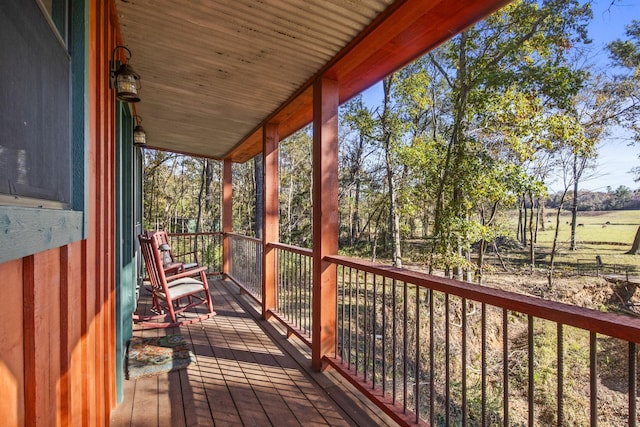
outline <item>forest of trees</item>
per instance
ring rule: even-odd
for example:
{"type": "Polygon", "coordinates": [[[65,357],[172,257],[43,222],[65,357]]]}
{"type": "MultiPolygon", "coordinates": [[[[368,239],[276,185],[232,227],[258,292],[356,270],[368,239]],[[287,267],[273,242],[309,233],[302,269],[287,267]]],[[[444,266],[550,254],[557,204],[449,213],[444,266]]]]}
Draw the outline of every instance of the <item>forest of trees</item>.
{"type": "MultiPolygon", "coordinates": [[[[623,186],[600,193],[582,193],[580,185],[596,170],[599,146],[615,128],[625,127],[638,139],[640,64],[640,21],[634,21],[626,30],[626,38],[609,44],[604,55],[609,60],[606,67],[594,65],[593,58],[604,54],[592,50],[586,27],[592,18],[591,2],[572,0],[516,0],[484,21],[468,29],[430,53],[382,80],[383,97],[379,105],[370,105],[359,95],[340,107],[340,237],[342,250],[373,258],[385,256],[401,267],[403,239],[422,239],[428,248],[423,257],[429,267],[442,269],[457,277],[481,277],[484,253],[498,236],[511,236],[529,244],[531,262],[535,262],[534,238],[545,210],[556,212],[556,231],[560,225],[560,210],[569,209],[575,217],[579,209],[622,209],[634,196],[632,189],[623,186]],[[517,230],[506,228],[505,216],[515,211],[518,216],[517,230]],[[551,183],[561,191],[548,194],[551,183]]],[[[147,150],[145,154],[144,210],[146,228],[164,228],[174,231],[216,231],[220,229],[221,164],[215,161],[147,150]]],[[[280,242],[311,247],[311,131],[307,127],[280,143],[280,242]]],[[[234,232],[256,235],[256,175],[260,175],[260,161],[234,165],[234,232]]],[[[640,180],[640,167],[634,170],[640,180]]],[[[553,271],[553,246],[550,276],[553,271]]]]}

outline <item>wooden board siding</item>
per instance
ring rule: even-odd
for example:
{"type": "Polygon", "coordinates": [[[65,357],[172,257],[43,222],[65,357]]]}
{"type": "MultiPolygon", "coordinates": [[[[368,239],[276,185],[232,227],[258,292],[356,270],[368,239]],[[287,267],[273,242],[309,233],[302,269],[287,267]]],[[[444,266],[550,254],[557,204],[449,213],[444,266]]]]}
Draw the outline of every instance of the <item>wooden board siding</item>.
{"type": "Polygon", "coordinates": [[[87,1],[90,16],[87,54],[88,70],[88,196],[89,202],[87,239],[0,264],[3,308],[0,312],[0,412],[4,426],[38,425],[43,426],[102,426],[109,425],[110,414],[115,405],[115,308],[114,241],[115,229],[114,202],[114,99],[108,83],[108,62],[118,36],[114,23],[115,6],[112,0],[102,1],[87,1]]]}
{"type": "Polygon", "coordinates": [[[24,395],[24,371],[22,321],[23,290],[22,285],[22,270],[23,260],[17,259],[0,265],[0,276],[2,280],[2,292],[3,308],[0,312],[0,413],[6,426],[23,425],[25,420],[24,395]]]}

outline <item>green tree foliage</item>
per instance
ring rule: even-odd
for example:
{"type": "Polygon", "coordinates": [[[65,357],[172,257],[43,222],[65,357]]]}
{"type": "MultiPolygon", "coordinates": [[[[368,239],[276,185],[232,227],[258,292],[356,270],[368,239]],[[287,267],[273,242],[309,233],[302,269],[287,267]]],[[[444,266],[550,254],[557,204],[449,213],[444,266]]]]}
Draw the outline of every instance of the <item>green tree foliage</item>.
{"type": "MultiPolygon", "coordinates": [[[[631,24],[626,27],[626,40],[619,39],[610,43],[608,47],[610,53],[610,57],[614,64],[625,71],[616,75],[616,83],[611,91],[615,91],[615,95],[625,100],[624,108],[621,111],[619,120],[622,125],[633,131],[636,142],[640,141],[640,126],[638,123],[638,117],[640,113],[640,21],[634,19],[631,24]]],[[[636,177],[635,181],[640,181],[640,166],[636,166],[632,170],[636,177]]]]}
{"type": "MultiPolygon", "coordinates": [[[[360,255],[390,258],[395,265],[402,266],[403,242],[421,238],[421,253],[412,253],[412,258],[426,261],[432,269],[442,269],[457,277],[482,278],[485,252],[497,238],[511,234],[501,223],[507,209],[520,208],[518,239],[529,248],[531,270],[536,266],[536,235],[545,206],[546,188],[554,177],[565,190],[556,199],[557,218],[566,201],[579,208],[578,185],[597,159],[596,146],[616,124],[636,130],[638,84],[640,75],[640,22],[628,27],[627,39],[608,46],[618,74],[613,77],[578,64],[589,43],[586,26],[591,18],[590,3],[577,0],[517,0],[382,81],[382,102],[373,106],[357,96],[340,108],[339,196],[341,248],[360,255]]],[[[146,160],[145,202],[146,224],[172,229],[184,227],[185,219],[195,219],[198,229],[219,229],[220,163],[149,151],[146,160]]],[[[280,143],[280,242],[311,248],[312,137],[307,127],[280,143]]],[[[233,226],[235,232],[256,235],[256,171],[253,162],[233,166],[233,226]]]]}
{"type": "Polygon", "coordinates": [[[253,159],[244,163],[236,163],[232,165],[232,183],[233,205],[232,214],[233,222],[232,226],[234,232],[245,235],[255,237],[256,233],[256,187],[254,162],[253,159]]]}
{"type": "Polygon", "coordinates": [[[568,66],[567,56],[572,46],[586,42],[586,24],[590,16],[589,6],[572,0],[558,0],[539,3],[535,1],[517,1],[446,43],[440,48],[383,81],[384,97],[380,109],[357,107],[348,118],[364,137],[376,142],[383,152],[386,168],[390,229],[393,234],[394,211],[407,216],[424,218],[423,228],[430,228],[431,265],[460,273],[460,267],[469,267],[469,253],[472,243],[493,238],[497,232],[492,229],[498,208],[513,205],[517,196],[525,192],[537,198],[544,194],[541,181],[515,179],[526,175],[525,166],[542,150],[552,151],[554,144],[568,144],[576,131],[576,125],[567,112],[585,77],[584,73],[568,66]],[[394,207],[393,184],[398,188],[394,199],[403,207],[394,207]]]}
{"type": "Polygon", "coordinates": [[[312,138],[309,129],[304,129],[281,142],[279,150],[280,206],[280,242],[305,247],[311,247],[312,206],[311,201],[312,159],[312,138]]]}
{"type": "Polygon", "coordinates": [[[154,150],[145,150],[144,185],[143,189],[144,197],[144,229],[162,229],[174,232],[216,231],[220,229],[220,192],[221,172],[219,163],[204,159],[200,159],[154,150]]]}

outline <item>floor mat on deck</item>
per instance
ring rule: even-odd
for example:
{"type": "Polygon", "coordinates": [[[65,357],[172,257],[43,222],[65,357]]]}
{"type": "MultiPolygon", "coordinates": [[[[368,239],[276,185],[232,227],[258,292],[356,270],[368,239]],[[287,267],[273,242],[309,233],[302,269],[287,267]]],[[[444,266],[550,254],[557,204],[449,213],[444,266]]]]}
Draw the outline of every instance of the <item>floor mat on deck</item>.
{"type": "Polygon", "coordinates": [[[168,335],[161,337],[133,337],[129,342],[127,354],[127,362],[126,366],[127,374],[127,379],[134,380],[138,378],[156,375],[163,373],[185,368],[193,361],[195,361],[195,357],[188,347],[182,335],[168,335]]]}

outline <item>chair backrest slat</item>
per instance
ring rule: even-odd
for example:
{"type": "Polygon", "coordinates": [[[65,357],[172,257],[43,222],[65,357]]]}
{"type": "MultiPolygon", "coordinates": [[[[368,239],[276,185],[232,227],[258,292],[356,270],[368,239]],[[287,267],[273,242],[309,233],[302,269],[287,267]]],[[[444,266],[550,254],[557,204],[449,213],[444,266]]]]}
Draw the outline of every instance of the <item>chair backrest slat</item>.
{"type": "Polygon", "coordinates": [[[146,267],[151,285],[154,290],[160,291],[164,291],[166,279],[162,265],[162,258],[156,240],[153,236],[142,234],[138,236],[146,267]]]}

